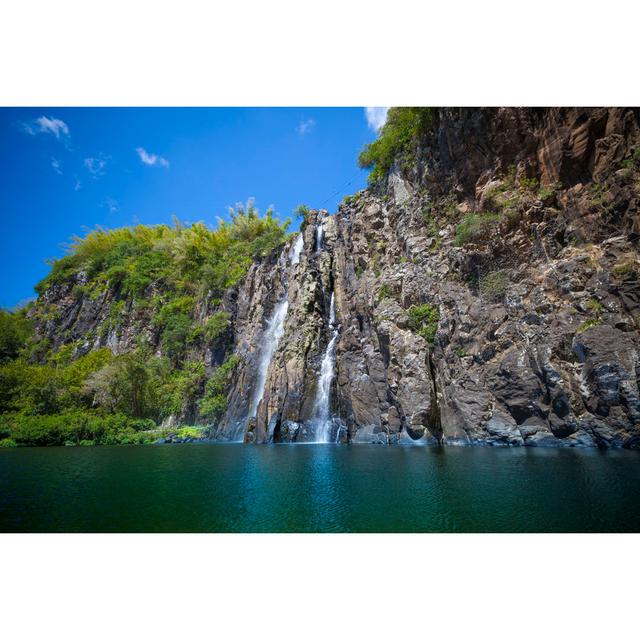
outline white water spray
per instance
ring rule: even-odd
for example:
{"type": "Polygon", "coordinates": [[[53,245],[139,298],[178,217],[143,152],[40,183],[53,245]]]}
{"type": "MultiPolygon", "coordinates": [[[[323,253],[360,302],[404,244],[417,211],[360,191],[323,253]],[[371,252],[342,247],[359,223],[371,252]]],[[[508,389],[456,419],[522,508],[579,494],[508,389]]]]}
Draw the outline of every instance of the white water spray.
{"type": "Polygon", "coordinates": [[[316,230],[316,252],[320,252],[323,248],[324,232],[324,218],[318,217],[318,220],[316,230]]]}
{"type": "Polygon", "coordinates": [[[292,245],[289,254],[290,262],[292,266],[299,264],[300,260],[301,253],[304,245],[304,239],[302,233],[299,233],[295,241],[292,245]]]}
{"type": "Polygon", "coordinates": [[[267,328],[264,334],[262,347],[258,364],[255,389],[249,409],[248,417],[255,417],[258,405],[263,396],[268,371],[271,360],[275,352],[279,341],[284,332],[284,324],[288,309],[288,300],[285,299],[276,304],[272,315],[267,323],[267,328]]]}
{"type": "Polygon", "coordinates": [[[334,293],[332,293],[330,303],[329,324],[332,331],[332,337],[328,344],[322,361],[318,386],[313,413],[312,413],[316,431],[316,442],[322,443],[326,443],[330,442],[331,428],[332,422],[330,418],[330,409],[331,389],[335,374],[335,357],[336,343],[339,333],[336,325],[334,293]]]}
{"type": "MultiPolygon", "coordinates": [[[[256,382],[248,413],[248,419],[256,416],[259,404],[263,397],[269,368],[273,356],[277,349],[278,343],[284,332],[284,327],[289,305],[288,300],[288,286],[287,293],[283,299],[277,303],[270,318],[267,322],[267,328],[264,333],[256,377],[256,382]]],[[[304,244],[303,235],[299,234],[289,251],[288,257],[292,266],[299,263],[304,244]]],[[[237,437],[241,442],[244,437],[244,424],[237,437]]]]}

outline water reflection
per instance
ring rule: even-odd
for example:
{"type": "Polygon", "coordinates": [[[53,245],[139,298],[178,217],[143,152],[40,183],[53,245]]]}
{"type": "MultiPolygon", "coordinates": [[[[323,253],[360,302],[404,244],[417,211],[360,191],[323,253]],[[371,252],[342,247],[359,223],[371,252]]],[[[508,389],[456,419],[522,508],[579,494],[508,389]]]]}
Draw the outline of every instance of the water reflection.
{"type": "Polygon", "coordinates": [[[502,531],[640,531],[640,459],[637,452],[581,450],[407,447],[316,445],[284,445],[256,446],[206,444],[169,446],[26,449],[0,451],[0,531],[294,531],[307,532],[502,531]]]}

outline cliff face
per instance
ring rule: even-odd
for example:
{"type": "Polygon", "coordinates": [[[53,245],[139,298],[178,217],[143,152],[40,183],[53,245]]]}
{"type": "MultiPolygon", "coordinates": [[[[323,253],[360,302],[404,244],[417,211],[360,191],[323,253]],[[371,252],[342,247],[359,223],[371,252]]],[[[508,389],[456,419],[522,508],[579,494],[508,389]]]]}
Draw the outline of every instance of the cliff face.
{"type": "MultiPolygon", "coordinates": [[[[328,316],[333,292],[338,333],[331,401],[333,424],[330,438],[345,441],[584,445],[637,446],[640,433],[639,352],[640,289],[637,281],[640,183],[637,163],[628,161],[638,147],[638,112],[624,109],[446,110],[429,143],[405,169],[396,167],[380,189],[364,191],[343,203],[335,217],[312,211],[308,218],[300,264],[287,268],[284,251],[277,267],[257,266],[241,290],[239,308],[259,310],[237,336],[238,343],[259,354],[260,328],[273,306],[288,293],[289,307],[281,339],[273,357],[255,422],[249,422],[248,440],[315,440],[313,412],[323,355],[333,335],[328,316]],[[427,304],[436,311],[434,340],[413,321],[411,311],[427,304]],[[475,212],[485,226],[461,241],[461,227],[475,212]],[[317,246],[318,224],[324,229],[322,248],[317,246]]],[[[240,399],[251,380],[252,358],[247,356],[245,372],[238,378],[233,397],[240,399]]]]}
{"type": "MultiPolygon", "coordinates": [[[[253,442],[306,441],[640,447],[640,257],[637,245],[640,234],[640,114],[637,109],[504,109],[443,109],[421,148],[396,163],[383,183],[345,199],[335,215],[309,210],[301,233],[268,258],[253,265],[239,285],[228,291],[220,305],[232,318],[227,341],[217,351],[205,347],[188,355],[212,368],[232,351],[240,357],[230,386],[226,414],[210,428],[215,438],[253,442]]],[[[51,288],[40,302],[58,307],[57,323],[39,327],[51,337],[92,335],[91,327],[111,309],[108,290],[103,301],[79,303],[51,288]]],[[[86,339],[86,350],[105,343],[118,353],[131,348],[136,336],[151,332],[144,316],[126,305],[116,331],[86,339]]],[[[197,411],[184,409],[183,414],[198,421],[197,411]]]]}

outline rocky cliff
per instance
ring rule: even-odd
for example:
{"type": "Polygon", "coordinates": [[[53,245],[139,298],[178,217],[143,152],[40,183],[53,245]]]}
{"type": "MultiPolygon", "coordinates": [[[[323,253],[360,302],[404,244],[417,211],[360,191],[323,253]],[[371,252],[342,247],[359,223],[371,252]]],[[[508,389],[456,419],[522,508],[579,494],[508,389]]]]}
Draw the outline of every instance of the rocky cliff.
{"type": "MultiPolygon", "coordinates": [[[[210,425],[212,438],[260,443],[307,441],[628,447],[640,447],[640,252],[640,110],[613,108],[488,109],[439,109],[436,123],[375,185],[344,200],[336,214],[307,210],[300,234],[250,267],[246,276],[217,302],[231,320],[224,343],[193,348],[187,357],[204,362],[210,372],[232,352],[239,358],[227,391],[226,412],[210,425]]],[[[52,287],[39,303],[65,308],[55,323],[41,323],[39,329],[57,343],[86,336],[85,350],[106,343],[115,353],[131,349],[135,336],[153,334],[144,315],[127,302],[116,329],[92,335],[96,314],[108,314],[110,296],[83,306],[52,287]]],[[[175,418],[207,422],[192,405],[175,418]]],[[[205,305],[196,311],[204,320],[211,311],[205,305]]]]}

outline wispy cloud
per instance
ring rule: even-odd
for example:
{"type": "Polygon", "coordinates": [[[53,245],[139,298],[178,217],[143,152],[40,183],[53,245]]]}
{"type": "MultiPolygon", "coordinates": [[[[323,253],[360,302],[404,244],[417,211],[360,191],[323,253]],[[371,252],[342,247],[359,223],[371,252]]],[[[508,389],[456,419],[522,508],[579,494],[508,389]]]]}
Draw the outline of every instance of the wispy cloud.
{"type": "Polygon", "coordinates": [[[63,171],[62,170],[60,161],[54,157],[52,157],[51,160],[51,166],[57,174],[62,175],[63,175],[63,171]]]}
{"type": "Polygon", "coordinates": [[[388,107],[365,107],[365,115],[369,128],[376,132],[385,124],[387,116],[388,107]]]}
{"type": "Polygon", "coordinates": [[[27,133],[34,136],[41,133],[48,133],[55,136],[58,139],[65,138],[70,135],[69,127],[62,119],[52,118],[45,116],[41,116],[35,120],[22,123],[23,130],[27,133]]]}
{"type": "Polygon", "coordinates": [[[102,177],[105,173],[107,164],[110,159],[110,156],[106,156],[101,153],[94,157],[88,157],[84,159],[84,166],[94,178],[102,177]]]}
{"type": "Polygon", "coordinates": [[[119,205],[118,201],[110,197],[106,197],[102,202],[101,206],[106,207],[110,214],[116,214],[119,210],[119,205]]]}
{"type": "Polygon", "coordinates": [[[296,129],[297,133],[301,135],[304,135],[309,132],[314,128],[315,124],[315,120],[311,119],[308,119],[300,122],[296,129]]]}
{"type": "Polygon", "coordinates": [[[81,182],[76,175],[75,177],[74,175],[74,181],[75,179],[74,186],[74,191],[76,191],[76,192],[80,190],[82,185],[81,186],[81,182]]]}
{"type": "Polygon", "coordinates": [[[137,147],[136,151],[141,161],[145,164],[151,166],[157,165],[163,167],[168,168],[170,165],[169,161],[165,158],[161,156],[148,152],[142,147],[137,147]]]}

